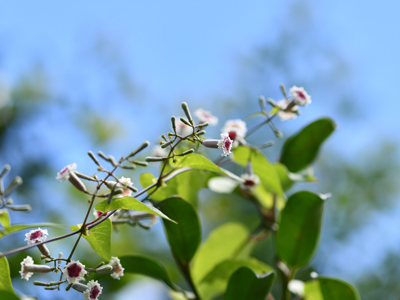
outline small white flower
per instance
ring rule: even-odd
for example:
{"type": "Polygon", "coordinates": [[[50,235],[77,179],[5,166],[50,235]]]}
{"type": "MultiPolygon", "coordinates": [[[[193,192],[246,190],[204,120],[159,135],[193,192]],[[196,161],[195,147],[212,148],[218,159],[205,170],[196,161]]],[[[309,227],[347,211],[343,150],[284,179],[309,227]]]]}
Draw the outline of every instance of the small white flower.
{"type": "Polygon", "coordinates": [[[303,87],[301,87],[293,86],[290,90],[290,95],[294,97],[296,104],[300,105],[301,106],[305,106],[311,103],[311,96],[305,91],[303,87]]]}
{"type": "Polygon", "coordinates": [[[73,283],[78,282],[84,280],[83,276],[87,274],[87,272],[84,265],[78,261],[71,261],[70,263],[66,264],[62,272],[68,282],[69,283],[73,283]]]}
{"type": "Polygon", "coordinates": [[[34,263],[33,259],[29,256],[27,256],[21,263],[21,271],[19,272],[21,275],[21,279],[25,279],[27,282],[32,275],[33,275],[33,272],[28,272],[26,269],[27,266],[32,266],[34,263]]]}
{"type": "Polygon", "coordinates": [[[282,110],[279,110],[277,113],[278,118],[283,121],[288,120],[294,119],[296,116],[300,114],[299,109],[297,105],[293,105],[290,109],[288,109],[288,105],[292,102],[289,100],[284,99],[279,101],[275,104],[282,110]]]}
{"type": "Polygon", "coordinates": [[[157,157],[167,157],[168,155],[168,154],[167,150],[164,149],[159,146],[154,146],[152,151],[152,155],[150,156],[157,157]]]}
{"type": "Polygon", "coordinates": [[[187,136],[193,133],[193,129],[189,126],[184,123],[179,119],[177,119],[175,123],[176,124],[176,128],[177,134],[181,135],[182,136],[187,136]]]}
{"type": "Polygon", "coordinates": [[[66,180],[68,180],[70,176],[70,172],[71,172],[77,168],[76,162],[72,164],[68,165],[61,170],[61,171],[57,173],[56,179],[60,182],[66,180]]]}
{"type": "Polygon", "coordinates": [[[131,196],[132,192],[128,187],[133,185],[130,178],[127,178],[123,176],[119,179],[118,185],[115,181],[107,181],[106,184],[110,189],[114,187],[117,184],[117,188],[123,188],[123,192],[122,193],[115,196],[115,198],[122,198],[126,196],[131,196]]]}
{"type": "Polygon", "coordinates": [[[88,282],[88,289],[83,293],[84,299],[93,300],[97,300],[99,295],[102,293],[102,289],[103,289],[97,281],[92,280],[88,282]]]}
{"type": "Polygon", "coordinates": [[[120,261],[118,257],[112,257],[112,258],[109,263],[113,268],[113,272],[111,275],[112,278],[117,279],[118,279],[119,281],[120,277],[124,276],[124,272],[123,274],[124,269],[120,263],[120,261]]]}
{"type": "Polygon", "coordinates": [[[254,174],[250,174],[244,173],[246,174],[242,174],[241,177],[243,180],[243,181],[240,185],[241,188],[247,190],[253,190],[260,182],[260,180],[258,176],[254,174]]]}
{"type": "Polygon", "coordinates": [[[223,150],[223,152],[222,156],[227,156],[230,154],[231,154],[232,145],[232,141],[230,138],[228,133],[222,133],[221,136],[222,139],[218,141],[218,148],[223,150]]]}
{"type": "Polygon", "coordinates": [[[305,286],[303,281],[293,279],[288,283],[288,287],[289,291],[290,291],[294,294],[299,296],[303,296],[304,294],[304,286],[305,286]]]}
{"type": "Polygon", "coordinates": [[[244,138],[247,132],[247,128],[245,122],[239,119],[235,119],[237,120],[228,120],[222,130],[222,132],[226,132],[228,133],[231,140],[234,141],[238,138],[244,138]]]}
{"type": "Polygon", "coordinates": [[[25,240],[23,241],[27,241],[28,245],[32,245],[45,241],[48,235],[48,233],[47,229],[43,230],[39,228],[35,230],[31,230],[30,232],[25,234],[25,240]]]}
{"type": "Polygon", "coordinates": [[[194,112],[194,115],[198,117],[199,121],[203,123],[206,122],[207,122],[211,125],[217,125],[218,121],[218,118],[212,115],[211,112],[203,110],[201,107],[194,112]]]}

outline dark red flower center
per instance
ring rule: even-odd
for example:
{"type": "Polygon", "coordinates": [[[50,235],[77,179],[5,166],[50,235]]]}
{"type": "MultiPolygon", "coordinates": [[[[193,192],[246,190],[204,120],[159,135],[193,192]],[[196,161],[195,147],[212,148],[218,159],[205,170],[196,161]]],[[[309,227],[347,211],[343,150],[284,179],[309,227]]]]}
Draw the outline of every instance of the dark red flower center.
{"type": "Polygon", "coordinates": [[[303,92],[299,91],[298,90],[297,95],[298,97],[302,99],[306,99],[306,98],[303,92]]]}
{"type": "Polygon", "coordinates": [[[255,186],[255,181],[251,180],[245,180],[244,183],[244,185],[250,187],[255,186]]]}
{"type": "Polygon", "coordinates": [[[224,146],[226,150],[229,150],[231,146],[232,143],[231,140],[227,139],[224,141],[224,146]]]}
{"type": "Polygon", "coordinates": [[[103,215],[104,214],[100,211],[96,211],[97,218],[98,217],[99,217],[103,215]]]}
{"type": "Polygon", "coordinates": [[[91,289],[90,294],[90,299],[96,299],[100,292],[100,291],[97,285],[96,285],[91,289]]]}
{"type": "Polygon", "coordinates": [[[231,131],[227,134],[229,134],[229,138],[233,141],[235,140],[237,135],[235,131],[231,131]]]}
{"type": "Polygon", "coordinates": [[[79,277],[79,275],[82,269],[77,263],[75,263],[73,264],[67,268],[69,277],[73,278],[75,277],[79,277]]]}
{"type": "Polygon", "coordinates": [[[38,230],[34,232],[30,235],[30,240],[34,240],[39,238],[43,236],[42,232],[39,230],[38,230]]]}

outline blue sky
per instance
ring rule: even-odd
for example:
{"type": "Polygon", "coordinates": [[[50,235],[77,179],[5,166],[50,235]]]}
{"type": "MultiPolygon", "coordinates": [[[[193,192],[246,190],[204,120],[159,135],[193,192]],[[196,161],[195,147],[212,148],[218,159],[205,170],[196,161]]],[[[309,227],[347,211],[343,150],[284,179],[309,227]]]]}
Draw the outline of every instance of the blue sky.
{"type": "MultiPolygon", "coordinates": [[[[56,94],[68,90],[77,105],[83,95],[95,101],[99,84],[108,86],[107,78],[95,78],[91,66],[97,62],[87,49],[93,46],[91,42],[95,36],[102,36],[117,45],[116,49],[110,49],[110,55],[122,55],[124,65],[131,73],[136,83],[143,91],[143,103],[135,103],[137,120],[132,120],[131,130],[138,138],[138,144],[149,134],[159,134],[160,127],[152,126],[145,134],[136,128],[143,128],[143,122],[162,112],[172,114],[179,108],[176,104],[189,98],[196,107],[202,104],[209,110],[216,104],[210,101],[216,95],[231,95],[236,92],[237,79],[239,75],[238,61],[252,54],[255,48],[277,38],[279,30],[292,20],[285,18],[295,1],[135,1],[123,1],[101,4],[97,1],[69,1],[68,5],[47,1],[0,1],[0,74],[12,84],[34,61],[41,60],[50,73],[56,94]],[[154,107],[155,111],[149,111],[148,107],[154,107]]],[[[339,123],[339,131],[329,144],[333,147],[338,144],[346,145],[346,155],[350,157],[376,141],[386,137],[398,141],[397,129],[400,125],[400,120],[397,116],[400,108],[396,90],[400,83],[400,59],[398,54],[400,25],[398,14],[400,3],[396,1],[365,2],[355,1],[311,1],[305,1],[311,9],[312,30],[299,33],[307,37],[311,34],[339,53],[349,65],[350,75],[347,88],[354,96],[355,109],[360,112],[360,117],[355,120],[344,119],[335,111],[330,112],[335,100],[334,95],[324,95],[324,91],[318,90],[313,95],[313,106],[296,125],[303,124],[322,115],[332,115],[339,123]]],[[[54,151],[64,148],[67,142],[53,138],[56,132],[49,130],[45,134],[54,139],[54,151]]],[[[400,238],[394,234],[378,243],[385,247],[396,247],[386,241],[400,238]]],[[[72,152],[59,159],[59,164],[77,154],[72,152]]],[[[337,260],[343,267],[335,270],[344,274],[348,264],[337,260]]],[[[367,266],[372,261],[368,256],[358,264],[367,266]]],[[[40,128],[52,127],[52,122],[44,120],[40,128]]],[[[270,92],[277,98],[279,78],[275,82],[277,89],[270,92]]],[[[372,250],[371,257],[382,251],[378,246],[372,250]]],[[[129,112],[120,112],[116,110],[114,114],[127,117],[129,112]]],[[[354,236],[349,245],[355,244],[358,238],[354,236]]],[[[345,251],[351,251],[351,247],[343,246],[345,251]]],[[[377,221],[386,218],[375,215],[377,221]]],[[[163,124],[155,119],[154,124],[163,124]]]]}

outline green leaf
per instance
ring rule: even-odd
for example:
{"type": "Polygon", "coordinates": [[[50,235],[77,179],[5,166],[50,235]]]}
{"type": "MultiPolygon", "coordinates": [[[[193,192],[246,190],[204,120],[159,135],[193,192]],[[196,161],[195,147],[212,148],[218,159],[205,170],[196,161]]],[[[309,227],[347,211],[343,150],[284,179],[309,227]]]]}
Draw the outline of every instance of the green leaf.
{"type": "MultiPolygon", "coordinates": [[[[87,235],[82,235],[89,243],[94,251],[99,255],[107,260],[111,260],[111,231],[112,227],[110,219],[107,219],[101,223],[88,231],[87,235]]],[[[81,225],[75,226],[73,225],[70,227],[73,232],[81,228],[81,225]]]]}
{"type": "Polygon", "coordinates": [[[52,223],[37,223],[35,224],[16,224],[12,225],[9,227],[2,230],[0,230],[0,239],[7,235],[12,234],[12,233],[28,229],[42,227],[40,228],[47,227],[64,227],[64,225],[52,223]]]}
{"type": "Polygon", "coordinates": [[[235,257],[243,246],[247,243],[249,236],[248,230],[241,224],[232,222],[230,223],[226,223],[218,227],[211,232],[206,240],[202,245],[195,258],[192,265],[192,276],[195,283],[200,283],[206,275],[216,267],[220,263],[228,259],[235,257]]]}
{"type": "Polygon", "coordinates": [[[246,300],[250,299],[255,300],[264,300],[266,297],[272,285],[275,278],[275,272],[273,271],[260,275],[256,273],[248,267],[242,267],[234,272],[229,281],[227,289],[225,295],[225,300],[246,300]]]}
{"type": "MultiPolygon", "coordinates": [[[[0,294],[4,291],[6,291],[13,295],[18,299],[15,295],[11,280],[10,271],[9,265],[7,260],[6,257],[1,257],[0,260],[0,294]]],[[[1,299],[7,299],[2,296],[1,299]]],[[[11,297],[10,299],[15,299],[11,297]]]]}
{"type": "MultiPolygon", "coordinates": [[[[151,199],[156,201],[160,201],[164,200],[169,197],[178,194],[177,189],[177,179],[176,177],[165,183],[163,182],[162,186],[158,188],[156,192],[152,192],[155,190],[155,187],[146,192],[149,194],[151,193],[151,199]]],[[[152,173],[142,173],[140,176],[140,182],[143,188],[147,187],[148,186],[157,182],[157,180],[152,173]]]]}
{"type": "Polygon", "coordinates": [[[241,146],[234,149],[234,161],[245,168],[251,155],[251,161],[254,173],[259,177],[263,188],[265,192],[275,194],[278,196],[277,206],[282,208],[285,199],[279,177],[275,169],[271,163],[264,157],[264,155],[257,150],[251,150],[249,147],[241,146]]]}
{"type": "Polygon", "coordinates": [[[284,191],[286,191],[290,189],[296,182],[317,182],[318,180],[312,173],[312,168],[310,168],[304,173],[292,173],[288,170],[286,166],[280,163],[275,163],[273,165],[280,179],[281,184],[284,191]]]}
{"type": "Polygon", "coordinates": [[[20,300],[20,299],[15,293],[5,290],[0,289],[0,295],[2,300],[20,300]]]}
{"type": "Polygon", "coordinates": [[[198,203],[198,194],[201,189],[207,187],[207,182],[209,178],[212,174],[201,170],[191,170],[180,174],[175,178],[177,183],[177,194],[194,205],[196,207],[198,203]]]}
{"type": "Polygon", "coordinates": [[[328,138],[330,134],[334,131],[336,124],[330,119],[324,118],[313,122],[294,135],[288,138],[283,146],[280,161],[282,163],[292,172],[298,172],[305,168],[313,162],[317,155],[320,147],[324,140],[328,138]]]}
{"type": "Polygon", "coordinates": [[[10,227],[10,219],[8,211],[5,209],[0,209],[0,224],[6,229],[10,227]]]}
{"type": "Polygon", "coordinates": [[[165,268],[162,264],[150,258],[143,256],[135,255],[130,256],[125,256],[120,258],[121,264],[125,269],[125,273],[129,273],[140,274],[148,276],[154,278],[163,282],[173,290],[180,290],[172,281],[165,268]]]}
{"type": "Polygon", "coordinates": [[[212,271],[208,273],[200,283],[199,290],[201,291],[202,299],[213,299],[215,295],[224,293],[226,291],[229,279],[233,273],[237,270],[242,267],[248,267],[257,273],[261,274],[273,271],[273,268],[253,258],[248,259],[229,259],[222,262],[215,267],[212,271]]]}
{"type": "Polygon", "coordinates": [[[148,213],[159,216],[170,221],[175,223],[175,221],[171,219],[155,207],[149,206],[134,198],[127,196],[121,198],[114,198],[110,204],[107,203],[107,200],[100,203],[96,205],[95,209],[102,212],[107,212],[119,209],[125,209],[145,212],[148,213]]]}
{"type": "Polygon", "coordinates": [[[309,263],[317,246],[321,228],[321,223],[325,201],[315,194],[306,191],[302,191],[292,195],[288,200],[280,215],[279,228],[277,232],[276,245],[278,254],[281,260],[291,267],[303,267],[309,263]]]}
{"type": "Polygon", "coordinates": [[[189,263],[195,254],[198,247],[201,242],[201,230],[199,218],[196,211],[192,205],[188,202],[179,197],[171,197],[162,202],[159,207],[161,211],[170,216],[179,224],[173,224],[164,220],[163,221],[164,227],[171,250],[175,258],[182,264],[189,264],[189,263]]]}
{"type": "Polygon", "coordinates": [[[356,290],[348,283],[344,281],[338,279],[325,277],[319,277],[316,279],[305,283],[304,299],[307,300],[358,300],[360,299],[356,290]]]}

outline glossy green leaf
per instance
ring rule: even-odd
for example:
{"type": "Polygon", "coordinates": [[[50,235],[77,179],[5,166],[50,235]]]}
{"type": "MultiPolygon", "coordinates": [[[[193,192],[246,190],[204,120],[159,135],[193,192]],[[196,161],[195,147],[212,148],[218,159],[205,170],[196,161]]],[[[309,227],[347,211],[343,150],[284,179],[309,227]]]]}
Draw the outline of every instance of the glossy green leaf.
{"type": "Polygon", "coordinates": [[[248,267],[260,275],[274,270],[271,267],[253,258],[248,259],[229,259],[222,262],[215,267],[212,271],[207,274],[201,282],[199,286],[199,290],[203,299],[213,299],[217,294],[221,294],[225,292],[230,278],[233,273],[237,270],[242,267],[248,267]]]}
{"type": "Polygon", "coordinates": [[[302,267],[308,264],[316,250],[320,234],[322,218],[325,201],[315,194],[305,191],[301,191],[290,196],[285,206],[280,215],[279,226],[277,233],[276,244],[277,252],[281,260],[286,263],[289,267],[302,267]]]}
{"type": "Polygon", "coordinates": [[[38,223],[34,224],[14,224],[7,228],[0,230],[0,239],[7,235],[12,234],[12,233],[33,228],[35,228],[42,227],[40,228],[49,227],[64,227],[64,225],[52,223],[38,223]]]}
{"type": "Polygon", "coordinates": [[[259,177],[264,190],[268,193],[276,194],[278,197],[278,206],[282,206],[284,198],[285,199],[279,177],[275,169],[271,163],[264,157],[264,155],[257,150],[252,150],[247,147],[242,146],[235,148],[233,153],[234,155],[233,160],[244,167],[247,165],[251,153],[251,161],[254,173],[259,177]]]}
{"type": "Polygon", "coordinates": [[[335,129],[336,125],[331,119],[324,118],[313,122],[294,135],[288,138],[283,146],[280,161],[282,163],[292,172],[298,172],[305,168],[313,162],[317,155],[321,145],[335,129]]]}
{"type": "Polygon", "coordinates": [[[357,292],[353,286],[346,282],[338,279],[325,277],[320,277],[316,279],[305,283],[304,300],[358,300],[360,299],[357,292]]]}
{"type": "MultiPolygon", "coordinates": [[[[152,193],[151,194],[151,199],[156,201],[160,201],[164,200],[169,197],[178,194],[177,187],[177,179],[176,177],[165,183],[163,182],[162,186],[157,189],[157,191],[153,192],[155,188],[149,189],[148,194],[152,193]]],[[[152,173],[142,173],[140,176],[140,182],[143,188],[147,187],[148,186],[157,182],[157,180],[152,173]]]]}
{"type": "Polygon", "coordinates": [[[119,209],[125,209],[145,212],[148,213],[159,216],[172,222],[176,221],[172,220],[155,207],[149,206],[134,198],[126,196],[122,198],[114,198],[110,204],[107,203],[107,200],[100,203],[96,205],[95,209],[102,212],[107,212],[119,209]]]}
{"type": "Polygon", "coordinates": [[[207,187],[207,182],[209,178],[212,174],[201,170],[191,170],[180,174],[175,178],[177,183],[177,194],[194,205],[196,207],[198,203],[198,194],[201,189],[207,187]]]}
{"type": "MultiPolygon", "coordinates": [[[[101,223],[88,231],[87,235],[82,235],[89,243],[93,250],[99,255],[107,260],[111,260],[111,235],[112,225],[110,220],[107,219],[101,223]]],[[[71,226],[71,230],[74,231],[78,230],[82,225],[75,226],[71,226]]]]}
{"type": "Polygon", "coordinates": [[[263,274],[257,274],[251,269],[247,267],[241,267],[233,273],[229,281],[227,289],[225,295],[224,300],[265,300],[266,297],[274,281],[275,277],[275,272],[273,271],[263,274]]]}
{"type": "Polygon", "coordinates": [[[18,297],[15,293],[5,290],[0,289],[0,299],[5,300],[19,300],[22,299],[18,297]]]}
{"type": "Polygon", "coordinates": [[[120,258],[121,264],[125,269],[124,273],[129,273],[140,274],[148,276],[161,281],[165,283],[169,287],[174,290],[179,290],[176,286],[172,281],[165,268],[162,264],[150,258],[143,256],[135,255],[130,256],[125,256],[120,258]]]}
{"type": "MultiPolygon", "coordinates": [[[[9,292],[11,295],[15,295],[15,293],[12,284],[10,274],[10,270],[8,262],[6,257],[1,257],[0,260],[0,292],[5,291],[9,292]]],[[[5,299],[6,298],[0,297],[1,299],[5,299]]],[[[15,298],[11,298],[9,299],[13,299],[15,298]]]]}
{"type": "Polygon", "coordinates": [[[8,210],[4,209],[0,209],[0,224],[5,228],[9,228],[10,226],[10,219],[9,215],[8,210]]]}
{"type": "Polygon", "coordinates": [[[201,242],[201,230],[199,218],[196,211],[193,206],[193,205],[179,197],[171,197],[160,203],[159,207],[161,211],[177,221],[178,224],[174,224],[163,220],[163,223],[167,238],[173,254],[178,261],[183,264],[189,264],[196,252],[198,247],[201,242]]]}
{"type": "Polygon", "coordinates": [[[288,170],[286,166],[280,163],[275,163],[273,165],[280,179],[281,184],[284,191],[286,191],[290,189],[296,182],[317,182],[318,180],[312,173],[312,168],[311,168],[305,172],[297,173],[293,173],[288,170]]]}
{"type": "Polygon", "coordinates": [[[206,275],[216,267],[220,263],[228,259],[235,257],[243,246],[247,243],[249,236],[248,230],[241,224],[232,222],[230,223],[226,223],[218,227],[211,232],[208,237],[199,250],[192,264],[192,276],[195,283],[200,283],[206,275]]]}

